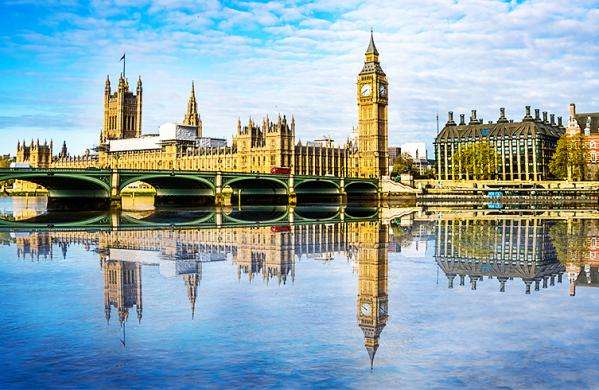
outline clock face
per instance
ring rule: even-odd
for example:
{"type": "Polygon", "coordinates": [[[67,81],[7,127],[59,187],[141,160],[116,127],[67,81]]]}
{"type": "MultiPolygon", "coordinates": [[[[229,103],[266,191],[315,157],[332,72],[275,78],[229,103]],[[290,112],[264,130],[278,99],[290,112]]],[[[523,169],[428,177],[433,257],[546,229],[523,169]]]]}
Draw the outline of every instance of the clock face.
{"type": "Polygon", "coordinates": [[[361,88],[361,95],[364,96],[370,96],[370,95],[372,91],[372,86],[369,84],[364,84],[361,88]]]}
{"type": "Polygon", "coordinates": [[[379,308],[379,316],[383,316],[387,314],[387,307],[386,303],[380,303],[379,308]]]}
{"type": "Polygon", "coordinates": [[[360,308],[360,311],[363,316],[370,316],[372,312],[372,308],[370,304],[368,303],[363,303],[360,308]]]}
{"type": "Polygon", "coordinates": [[[384,95],[385,97],[387,93],[386,86],[382,84],[379,87],[379,95],[384,97],[384,95]]]}

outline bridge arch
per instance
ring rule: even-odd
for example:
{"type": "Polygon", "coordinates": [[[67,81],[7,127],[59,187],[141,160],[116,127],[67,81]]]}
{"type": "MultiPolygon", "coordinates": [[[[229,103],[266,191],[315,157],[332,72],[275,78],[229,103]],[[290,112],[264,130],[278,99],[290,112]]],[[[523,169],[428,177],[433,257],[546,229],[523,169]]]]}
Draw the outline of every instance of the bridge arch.
{"type": "Polygon", "coordinates": [[[79,171],[75,172],[61,171],[52,171],[40,169],[38,170],[26,170],[22,171],[14,170],[4,170],[0,175],[0,181],[13,180],[21,180],[31,182],[44,187],[48,192],[48,197],[47,210],[72,210],[101,209],[107,207],[109,203],[110,191],[110,178],[109,173],[98,171],[79,171]]]}
{"type": "Polygon", "coordinates": [[[296,194],[298,204],[305,203],[335,203],[339,202],[341,193],[339,184],[332,180],[316,178],[312,179],[307,179],[296,182],[294,190],[296,194]]]}
{"type": "Polygon", "coordinates": [[[340,218],[341,212],[341,208],[339,205],[331,206],[307,206],[303,207],[300,205],[295,208],[294,210],[297,220],[314,221],[325,221],[336,220],[340,218]]]}
{"type": "Polygon", "coordinates": [[[182,175],[167,173],[157,173],[153,174],[146,174],[128,177],[120,183],[119,190],[121,190],[127,186],[137,181],[144,182],[151,185],[155,188],[179,188],[182,184],[195,183],[201,183],[203,187],[208,188],[214,193],[215,186],[211,181],[201,176],[189,175],[182,175]]]}
{"type": "Polygon", "coordinates": [[[159,172],[155,173],[129,174],[124,173],[119,184],[119,192],[134,182],[140,182],[145,183],[153,187],[156,191],[154,204],[156,206],[177,204],[175,205],[203,205],[212,204],[215,193],[215,186],[213,182],[207,178],[197,175],[183,174],[179,174],[171,172],[159,172]]]}
{"type": "Polygon", "coordinates": [[[28,172],[11,172],[0,174],[0,181],[13,180],[22,180],[31,182],[42,186],[50,192],[66,192],[72,189],[77,190],[94,191],[104,196],[108,196],[110,191],[110,186],[109,182],[97,177],[74,173],[41,172],[30,171],[28,172]]]}
{"type": "Polygon", "coordinates": [[[359,201],[373,201],[377,199],[378,193],[378,188],[377,184],[371,181],[352,181],[345,184],[344,188],[347,195],[348,202],[359,201]]]}
{"type": "Polygon", "coordinates": [[[227,178],[223,180],[223,186],[229,186],[232,188],[236,188],[241,186],[237,183],[251,181],[262,181],[266,182],[277,183],[281,187],[287,189],[288,187],[287,182],[281,179],[276,177],[258,176],[251,177],[239,177],[227,178]]]}
{"type": "Polygon", "coordinates": [[[239,177],[225,177],[222,184],[223,190],[230,187],[231,191],[232,203],[257,204],[287,204],[288,200],[288,186],[286,182],[277,177],[257,176],[243,176],[239,177]]]}

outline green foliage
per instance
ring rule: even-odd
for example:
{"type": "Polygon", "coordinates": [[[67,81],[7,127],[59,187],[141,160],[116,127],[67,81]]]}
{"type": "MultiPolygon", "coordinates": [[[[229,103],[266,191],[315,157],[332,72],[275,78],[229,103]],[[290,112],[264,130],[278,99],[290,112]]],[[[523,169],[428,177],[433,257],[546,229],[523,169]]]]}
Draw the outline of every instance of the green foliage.
{"type": "Polygon", "coordinates": [[[464,222],[456,221],[451,228],[452,237],[459,237],[459,240],[454,238],[454,244],[462,257],[467,257],[482,260],[490,259],[494,253],[497,235],[497,228],[494,222],[488,221],[475,220],[464,222]]]}
{"type": "Polygon", "coordinates": [[[10,166],[11,160],[10,156],[8,155],[3,155],[5,156],[0,156],[0,168],[7,168],[10,166]]]}
{"type": "Polygon", "coordinates": [[[405,173],[413,173],[414,165],[413,159],[410,155],[406,153],[402,153],[401,155],[396,158],[393,165],[393,169],[391,175],[394,176],[405,173]]]}
{"type": "Polygon", "coordinates": [[[393,234],[395,241],[399,243],[401,247],[410,245],[413,242],[414,238],[410,228],[404,227],[399,225],[397,221],[393,221],[391,226],[393,234]]]}
{"type": "Polygon", "coordinates": [[[585,176],[588,151],[588,147],[584,141],[584,137],[581,133],[573,136],[563,135],[558,141],[556,150],[549,165],[549,169],[552,174],[558,178],[578,181],[583,180],[585,176]]]}
{"type": "Polygon", "coordinates": [[[588,257],[590,252],[591,240],[591,226],[590,221],[580,220],[568,220],[558,222],[550,228],[549,235],[555,249],[558,260],[563,264],[571,263],[581,265],[588,261],[588,257]]]}
{"type": "Polygon", "coordinates": [[[476,180],[493,178],[497,170],[497,163],[499,156],[495,149],[488,141],[484,140],[460,146],[457,152],[453,154],[452,161],[452,168],[454,177],[460,176],[468,179],[472,179],[476,180]]]}

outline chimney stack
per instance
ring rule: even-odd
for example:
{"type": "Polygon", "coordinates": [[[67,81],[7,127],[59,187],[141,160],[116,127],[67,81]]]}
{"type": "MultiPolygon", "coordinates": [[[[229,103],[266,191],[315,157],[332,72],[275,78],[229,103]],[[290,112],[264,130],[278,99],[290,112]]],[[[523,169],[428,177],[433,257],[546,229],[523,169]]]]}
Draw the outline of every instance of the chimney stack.
{"type": "Polygon", "coordinates": [[[545,111],[544,110],[542,114],[543,116],[543,122],[544,124],[548,124],[548,113],[545,111]]]}
{"type": "Polygon", "coordinates": [[[562,116],[558,116],[557,121],[558,119],[558,127],[563,127],[563,123],[562,120],[563,122],[562,116]]]}
{"type": "Polygon", "coordinates": [[[469,124],[477,124],[478,122],[476,115],[476,110],[471,110],[471,115],[469,124]]]}
{"type": "Polygon", "coordinates": [[[555,114],[550,114],[550,124],[553,126],[555,126],[555,114]]]}
{"type": "Polygon", "coordinates": [[[535,109],[535,121],[540,121],[540,109],[535,109]]]}
{"type": "Polygon", "coordinates": [[[508,120],[505,115],[505,109],[506,108],[502,107],[500,109],[500,116],[498,120],[497,119],[497,123],[507,123],[508,121],[508,120]]]}
{"type": "Polygon", "coordinates": [[[446,124],[446,126],[455,126],[455,124],[453,116],[453,112],[451,111],[449,111],[448,114],[448,120],[446,124]]]}
{"type": "Polygon", "coordinates": [[[465,125],[465,114],[460,114],[460,120],[459,124],[461,125],[465,125]]]}
{"type": "Polygon", "coordinates": [[[533,119],[531,115],[531,107],[529,106],[525,106],[525,115],[523,119],[523,121],[532,121],[533,119]]]}
{"type": "Polygon", "coordinates": [[[571,117],[575,117],[576,115],[576,107],[574,103],[570,103],[569,106],[569,116],[571,117]]]}

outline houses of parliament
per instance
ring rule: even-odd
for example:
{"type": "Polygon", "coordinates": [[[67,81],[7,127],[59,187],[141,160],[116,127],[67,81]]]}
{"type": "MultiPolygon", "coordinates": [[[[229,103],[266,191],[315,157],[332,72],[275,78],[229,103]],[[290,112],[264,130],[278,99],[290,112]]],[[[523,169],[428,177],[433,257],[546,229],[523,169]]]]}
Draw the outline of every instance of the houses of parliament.
{"type": "Polygon", "coordinates": [[[357,132],[342,145],[336,145],[329,137],[305,143],[296,141],[296,122],[293,116],[266,117],[260,121],[249,120],[244,125],[239,119],[231,144],[224,139],[205,137],[193,83],[185,114],[181,124],[167,123],[161,126],[158,134],[142,134],[142,106],[143,87],[141,77],[137,81],[135,91],[131,90],[124,72],[120,75],[115,90],[108,76],[105,83],[104,98],[104,119],[98,147],[80,156],[71,156],[64,143],[58,156],[53,154],[53,144],[44,142],[18,143],[16,161],[34,168],[97,168],[159,170],[188,170],[257,173],[286,173],[301,175],[378,178],[388,175],[388,128],[387,121],[388,81],[379,61],[379,55],[371,33],[363,67],[357,78],[357,90],[358,120],[357,132]]]}

